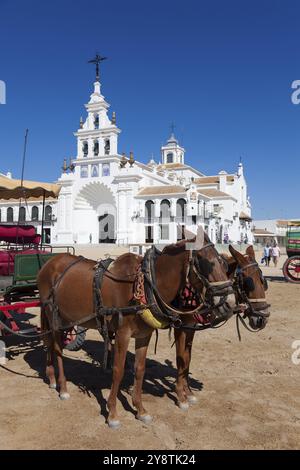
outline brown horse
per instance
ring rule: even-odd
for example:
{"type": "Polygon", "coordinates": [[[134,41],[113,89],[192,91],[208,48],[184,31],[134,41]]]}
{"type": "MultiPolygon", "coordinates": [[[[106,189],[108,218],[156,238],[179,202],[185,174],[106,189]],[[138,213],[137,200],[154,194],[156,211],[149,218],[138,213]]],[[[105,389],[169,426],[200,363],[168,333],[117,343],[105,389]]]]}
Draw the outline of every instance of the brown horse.
{"type": "Polygon", "coordinates": [[[236,263],[231,264],[231,269],[234,273],[233,276],[236,280],[235,285],[235,292],[238,303],[245,305],[244,316],[249,317],[249,326],[255,330],[263,329],[266,325],[270,316],[269,307],[266,298],[266,292],[268,287],[267,282],[263,275],[255,258],[255,253],[252,245],[248,247],[245,254],[240,253],[230,245],[229,250],[235,262],[236,263]]]}
{"type": "MultiPolygon", "coordinates": [[[[236,314],[243,310],[244,316],[248,318],[250,327],[254,330],[258,330],[263,329],[266,325],[270,314],[269,309],[269,304],[267,303],[265,293],[267,289],[267,284],[256,261],[253,246],[248,247],[245,255],[237,251],[230,244],[229,249],[232,256],[222,256],[226,262],[227,266],[227,272],[229,279],[235,281],[233,285],[236,298],[236,314]]],[[[188,330],[182,329],[175,329],[178,374],[177,385],[177,392],[179,399],[179,406],[183,409],[188,409],[190,403],[194,403],[198,400],[192,393],[188,385],[188,380],[191,357],[192,346],[195,330],[188,330]]],[[[194,322],[194,318],[191,317],[189,321],[194,322]]],[[[186,324],[189,318],[186,317],[186,324]]]]}
{"type": "MultiPolygon", "coordinates": [[[[56,324],[59,318],[67,325],[79,323],[88,328],[99,328],[99,324],[91,314],[95,309],[94,294],[93,290],[95,270],[95,261],[69,255],[63,254],[55,257],[43,266],[38,277],[38,284],[42,305],[42,330],[50,328],[52,333],[47,340],[47,361],[46,372],[51,388],[57,388],[54,367],[54,353],[57,357],[58,367],[58,383],[61,399],[69,398],[63,366],[62,349],[62,335],[56,324]],[[84,324],[81,320],[89,318],[84,324]]],[[[167,247],[154,259],[155,289],[160,305],[171,305],[188,281],[202,296],[203,305],[212,314],[216,311],[224,313],[223,308],[228,315],[235,302],[231,285],[228,280],[224,263],[212,244],[208,243],[196,252],[192,252],[186,249],[187,239],[167,247]]],[[[135,377],[132,398],[133,404],[137,411],[136,417],[147,424],[152,419],[143,406],[141,396],[147,350],[153,329],[144,322],[138,313],[123,315],[122,322],[117,314],[106,317],[108,329],[115,334],[113,377],[108,403],[109,414],[108,419],[109,426],[115,428],[120,425],[117,415],[116,398],[123,375],[125,360],[130,338],[135,338],[135,377]]],[[[103,305],[113,307],[117,312],[119,308],[132,305],[137,275],[142,261],[141,257],[129,253],[121,256],[111,264],[104,275],[101,290],[103,305]]],[[[189,351],[189,343],[176,333],[178,376],[176,386],[179,404],[186,405],[189,391],[185,386],[187,358],[189,351]]],[[[188,315],[182,315],[183,322],[190,324],[192,320],[188,315]]]]}

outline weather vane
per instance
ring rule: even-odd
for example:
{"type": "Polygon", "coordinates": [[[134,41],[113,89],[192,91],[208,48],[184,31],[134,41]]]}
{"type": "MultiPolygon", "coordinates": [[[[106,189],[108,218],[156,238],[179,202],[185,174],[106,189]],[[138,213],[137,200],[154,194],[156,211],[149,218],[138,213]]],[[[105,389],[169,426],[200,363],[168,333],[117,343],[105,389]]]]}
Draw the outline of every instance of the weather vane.
{"type": "Polygon", "coordinates": [[[173,121],[170,126],[170,128],[173,135],[174,133],[175,127],[176,127],[173,121]]]}
{"type": "Polygon", "coordinates": [[[96,53],[95,58],[92,59],[88,61],[88,63],[92,63],[96,65],[96,81],[99,81],[100,77],[99,68],[100,70],[100,62],[107,59],[107,57],[103,57],[96,53]]]}

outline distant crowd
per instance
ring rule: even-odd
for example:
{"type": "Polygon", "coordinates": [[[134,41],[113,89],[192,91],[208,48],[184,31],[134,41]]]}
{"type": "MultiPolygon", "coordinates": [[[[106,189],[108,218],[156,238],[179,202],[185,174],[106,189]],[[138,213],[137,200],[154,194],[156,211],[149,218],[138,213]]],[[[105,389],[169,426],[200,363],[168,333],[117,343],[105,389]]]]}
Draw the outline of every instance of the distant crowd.
{"type": "Polygon", "coordinates": [[[272,242],[274,243],[271,245],[267,243],[264,248],[263,252],[263,256],[261,260],[261,263],[267,265],[265,266],[270,266],[270,261],[272,260],[274,264],[275,267],[277,267],[279,256],[280,258],[280,250],[276,242],[272,242]]]}

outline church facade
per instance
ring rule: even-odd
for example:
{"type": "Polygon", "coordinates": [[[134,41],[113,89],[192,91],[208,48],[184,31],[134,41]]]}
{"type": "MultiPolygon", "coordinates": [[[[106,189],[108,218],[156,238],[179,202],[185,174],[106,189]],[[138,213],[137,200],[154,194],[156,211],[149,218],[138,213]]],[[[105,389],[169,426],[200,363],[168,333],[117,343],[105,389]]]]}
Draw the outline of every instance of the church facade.
{"type": "MultiPolygon", "coordinates": [[[[129,156],[118,154],[118,138],[121,131],[117,126],[115,112],[109,118],[109,106],[101,92],[100,82],[97,75],[89,102],[85,105],[87,113],[86,119],[81,118],[79,128],[74,134],[77,140],[77,153],[68,166],[65,160],[62,174],[56,183],[60,188],[58,200],[48,201],[47,209],[49,213],[44,235],[44,239],[54,244],[116,243],[125,245],[150,243],[161,244],[173,243],[182,237],[184,228],[194,232],[200,223],[214,243],[227,243],[252,242],[251,221],[251,207],[247,193],[247,186],[243,171],[243,164],[239,164],[236,172],[230,174],[223,170],[216,175],[208,176],[186,163],[185,150],[180,144],[173,133],[161,148],[161,162],[155,162],[152,158],[147,165],[136,160],[131,152],[129,156]]],[[[16,223],[19,219],[27,224],[35,221],[39,232],[41,227],[41,201],[27,201],[27,210],[23,210],[21,219],[17,213],[20,209],[18,201],[0,201],[1,223],[16,223]]],[[[12,175],[2,175],[3,185],[12,175]]]]}
{"type": "Polygon", "coordinates": [[[93,92],[86,107],[87,115],[85,120],[81,119],[79,128],[75,134],[77,141],[77,155],[66,168],[57,182],[61,187],[57,207],[57,224],[54,243],[100,243],[137,244],[150,243],[165,244],[175,242],[181,237],[184,227],[194,232],[197,225],[201,224],[213,242],[222,243],[230,242],[252,242],[251,223],[251,210],[242,163],[238,165],[237,172],[232,174],[222,171],[218,175],[207,176],[185,163],[185,150],[172,133],[166,144],[161,147],[161,163],[156,163],[152,158],[147,165],[135,160],[133,154],[127,156],[118,154],[118,137],[121,131],[117,126],[115,113],[108,114],[109,105],[102,94],[100,82],[96,79],[93,92]]]}

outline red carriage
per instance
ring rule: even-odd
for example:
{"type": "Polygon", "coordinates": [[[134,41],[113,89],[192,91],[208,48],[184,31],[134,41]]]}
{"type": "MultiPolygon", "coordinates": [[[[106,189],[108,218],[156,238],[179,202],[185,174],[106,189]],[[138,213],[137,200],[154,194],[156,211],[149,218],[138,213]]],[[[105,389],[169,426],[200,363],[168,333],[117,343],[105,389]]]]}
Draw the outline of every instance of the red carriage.
{"type": "MultiPolygon", "coordinates": [[[[38,327],[29,324],[29,320],[32,316],[28,310],[41,306],[36,282],[38,271],[51,257],[60,252],[75,252],[72,246],[55,247],[44,244],[34,225],[1,223],[0,228],[0,336],[4,337],[12,334],[23,335],[28,337],[38,332],[38,327]]],[[[46,198],[58,196],[58,188],[54,185],[47,185],[43,187],[19,186],[13,187],[12,182],[9,189],[0,187],[0,200],[38,198],[43,198],[43,216],[46,198]]],[[[66,342],[68,349],[75,349],[84,342],[84,331],[78,331],[69,331],[66,336],[66,342]]],[[[43,228],[44,215],[42,221],[42,234],[43,228]]]]}

